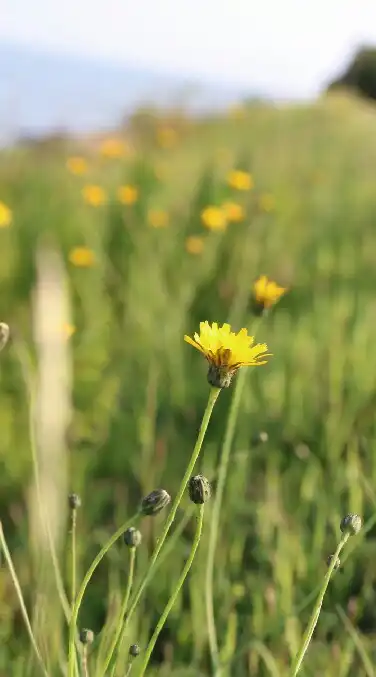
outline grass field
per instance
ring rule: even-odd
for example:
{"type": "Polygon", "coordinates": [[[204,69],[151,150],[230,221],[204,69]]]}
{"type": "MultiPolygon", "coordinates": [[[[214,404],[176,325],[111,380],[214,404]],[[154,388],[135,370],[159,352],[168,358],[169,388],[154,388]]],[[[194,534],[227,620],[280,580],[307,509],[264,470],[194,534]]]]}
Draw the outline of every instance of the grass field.
{"type": "MultiPolygon", "coordinates": [[[[67,494],[74,490],[83,502],[77,513],[77,575],[79,582],[99,548],[151,490],[163,486],[173,497],[189,460],[208,395],[205,359],[182,339],[198,330],[199,321],[229,322],[237,329],[253,326],[251,296],[254,279],[264,273],[289,290],[257,326],[256,340],[267,343],[272,355],[265,366],[248,369],[226,481],[214,571],[214,605],[223,677],[287,677],[313,606],[314,595],[327,570],[326,558],[336,549],[341,518],[349,512],[361,515],[366,527],[347,544],[341,567],[331,581],[316,631],[301,671],[303,677],[356,677],[376,675],[376,540],[376,473],[375,436],[376,376],[375,324],[376,310],[376,113],[371,106],[338,95],[308,106],[279,108],[258,105],[220,119],[195,121],[176,116],[159,120],[140,115],[132,129],[102,145],[95,140],[55,141],[3,151],[0,158],[0,320],[10,324],[11,339],[0,355],[0,516],[40,651],[52,677],[65,673],[68,635],[56,585],[50,545],[57,552],[67,595],[71,584],[67,494]]],[[[189,576],[159,638],[147,674],[176,677],[204,677],[211,672],[205,605],[205,576],[212,501],[206,505],[202,538],[189,576]]],[[[192,506],[185,495],[175,522],[179,531],[132,618],[115,677],[125,677],[128,645],[137,642],[143,651],[187,559],[193,535],[192,506]]],[[[110,637],[126,583],[129,553],[120,539],[100,565],[90,582],[80,611],[79,626],[93,629],[96,638],[89,650],[89,675],[98,677],[97,659],[101,636],[110,637]]],[[[0,677],[42,675],[33,656],[11,577],[3,559],[0,574],[0,677]]],[[[234,386],[222,392],[216,404],[196,469],[214,481],[234,386]]],[[[165,519],[163,514],[139,522],[143,539],[136,556],[136,582],[142,576],[165,519]]],[[[130,673],[136,677],[139,657],[130,673]]]]}

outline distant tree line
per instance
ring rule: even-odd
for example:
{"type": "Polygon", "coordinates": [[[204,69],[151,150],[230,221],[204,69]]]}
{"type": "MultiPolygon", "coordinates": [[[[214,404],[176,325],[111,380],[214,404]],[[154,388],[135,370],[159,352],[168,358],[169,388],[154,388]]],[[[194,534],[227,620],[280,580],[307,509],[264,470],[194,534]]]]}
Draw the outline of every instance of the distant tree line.
{"type": "Polygon", "coordinates": [[[354,91],[362,96],[372,99],[376,99],[376,47],[362,47],[355,55],[352,60],[343,73],[329,84],[327,90],[331,91],[342,88],[346,88],[354,91]]]}

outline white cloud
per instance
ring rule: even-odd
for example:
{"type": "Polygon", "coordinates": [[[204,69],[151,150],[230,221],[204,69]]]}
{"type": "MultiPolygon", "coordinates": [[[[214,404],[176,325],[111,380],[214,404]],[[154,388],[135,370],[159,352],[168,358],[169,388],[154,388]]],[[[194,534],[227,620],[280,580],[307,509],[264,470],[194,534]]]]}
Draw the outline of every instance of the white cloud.
{"type": "Polygon", "coordinates": [[[363,42],[376,42],[376,3],[372,0],[252,0],[63,0],[0,0],[0,38],[68,52],[190,75],[236,83],[279,93],[306,95],[315,92],[319,85],[335,71],[357,45],[363,42]]]}

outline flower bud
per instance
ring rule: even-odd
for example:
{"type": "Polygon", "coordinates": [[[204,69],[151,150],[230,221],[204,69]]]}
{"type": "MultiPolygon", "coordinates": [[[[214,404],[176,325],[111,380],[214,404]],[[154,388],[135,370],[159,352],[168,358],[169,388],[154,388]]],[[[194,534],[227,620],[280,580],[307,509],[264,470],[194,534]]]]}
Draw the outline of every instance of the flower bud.
{"type": "Polygon", "coordinates": [[[236,369],[229,369],[228,366],[219,366],[215,364],[210,364],[207,375],[207,379],[209,384],[214,387],[219,388],[226,388],[231,385],[232,379],[236,369]]]}
{"type": "Polygon", "coordinates": [[[92,630],[84,628],[80,630],[80,634],[79,635],[80,641],[83,645],[92,644],[94,640],[94,634],[92,630]]]}
{"type": "Polygon", "coordinates": [[[252,436],[251,443],[252,446],[255,447],[262,444],[266,444],[268,442],[269,438],[268,433],[265,431],[259,431],[252,436]]]}
{"type": "Polygon", "coordinates": [[[350,535],[356,535],[360,530],[362,526],[362,521],[360,516],[356,514],[349,514],[342,519],[340,524],[340,528],[342,533],[350,535]]]}
{"type": "Polygon", "coordinates": [[[6,323],[0,322],[0,351],[4,348],[8,341],[10,332],[9,326],[6,323]]]}
{"type": "Polygon", "coordinates": [[[144,515],[156,515],[161,511],[170,503],[171,499],[170,495],[163,489],[156,489],[149,494],[145,497],[143,499],[141,503],[141,513],[144,515]]]}
{"type": "Polygon", "coordinates": [[[189,495],[192,502],[196,504],[203,504],[209,500],[211,496],[211,487],[209,482],[207,478],[201,475],[197,475],[190,478],[189,485],[188,484],[189,495]]]}
{"type": "Polygon", "coordinates": [[[140,648],[138,644],[134,644],[130,646],[129,651],[129,655],[133,658],[137,657],[140,653],[140,648]]]}
{"type": "Polygon", "coordinates": [[[68,497],[68,503],[69,507],[71,510],[75,510],[81,506],[81,500],[80,496],[74,493],[70,493],[68,497]]]}
{"type": "Polygon", "coordinates": [[[140,531],[133,527],[130,527],[124,532],[123,537],[125,545],[131,548],[135,548],[139,546],[140,545],[142,540],[142,536],[140,531]]]}
{"type": "MultiPolygon", "coordinates": [[[[331,565],[334,558],[334,555],[329,555],[327,559],[327,563],[328,567],[331,565]]],[[[340,559],[337,557],[334,567],[335,571],[336,570],[340,567],[340,559]]]]}

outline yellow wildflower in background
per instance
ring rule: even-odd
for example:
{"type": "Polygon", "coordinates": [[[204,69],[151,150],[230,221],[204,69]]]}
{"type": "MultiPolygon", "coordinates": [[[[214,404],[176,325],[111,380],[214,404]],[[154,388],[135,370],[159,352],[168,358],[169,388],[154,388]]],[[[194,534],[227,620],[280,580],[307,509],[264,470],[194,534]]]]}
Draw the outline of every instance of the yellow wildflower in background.
{"type": "Polygon", "coordinates": [[[177,139],[177,133],[175,129],[171,127],[162,127],[158,128],[157,133],[157,142],[160,147],[165,148],[171,148],[176,145],[177,139]]]}
{"type": "Polygon", "coordinates": [[[66,167],[71,174],[78,175],[82,175],[86,173],[88,169],[88,165],[86,160],[80,156],[73,156],[68,158],[66,162],[66,167]]]}
{"type": "Polygon", "coordinates": [[[204,240],[202,237],[198,236],[190,236],[186,239],[185,243],[185,247],[187,252],[193,255],[197,255],[201,254],[204,248],[204,240]]]}
{"type": "Polygon", "coordinates": [[[6,228],[10,226],[12,222],[12,212],[8,206],[4,203],[0,201],[0,228],[6,228]]]}
{"type": "Polygon", "coordinates": [[[74,266],[86,268],[91,267],[95,264],[95,255],[92,249],[88,248],[90,247],[83,246],[72,248],[69,254],[69,260],[74,266]]]}
{"type": "Polygon", "coordinates": [[[236,190],[243,191],[248,191],[252,189],[254,185],[253,178],[248,172],[240,170],[231,170],[227,177],[227,182],[230,187],[236,190]]]}
{"type": "Polygon", "coordinates": [[[113,137],[104,140],[100,146],[100,154],[104,157],[111,159],[117,159],[126,156],[127,147],[126,143],[120,138],[113,137]]]}
{"type": "Polygon", "coordinates": [[[231,119],[238,120],[244,119],[246,115],[246,110],[244,106],[240,104],[233,106],[229,109],[228,113],[228,117],[231,119]]]}
{"type": "Polygon", "coordinates": [[[137,187],[132,185],[125,185],[119,187],[117,191],[117,195],[119,200],[122,204],[128,205],[132,205],[138,200],[139,192],[137,187]]]}
{"type": "Polygon", "coordinates": [[[107,198],[106,193],[102,187],[98,185],[86,185],[82,190],[82,194],[84,199],[86,203],[94,207],[98,207],[106,203],[107,198]]]}
{"type": "Polygon", "coordinates": [[[287,289],[278,285],[275,281],[271,280],[266,276],[262,274],[255,282],[253,288],[253,294],[256,306],[257,309],[262,312],[275,304],[280,298],[280,297],[286,293],[287,289]]]}
{"type": "Polygon", "coordinates": [[[227,219],[224,210],[219,207],[213,206],[209,206],[202,210],[201,215],[201,220],[204,226],[209,229],[215,231],[225,231],[227,224],[227,219]]]}
{"type": "Polygon", "coordinates": [[[234,202],[225,202],[222,207],[227,218],[228,222],[239,222],[243,220],[245,216],[245,211],[242,205],[234,202]]]}
{"type": "Polygon", "coordinates": [[[231,331],[231,326],[226,323],[219,327],[217,323],[210,324],[206,321],[200,323],[200,333],[195,333],[193,339],[185,334],[184,340],[200,351],[205,356],[209,363],[208,381],[212,385],[219,388],[228,387],[235,372],[242,366],[257,366],[265,364],[270,355],[266,344],[254,344],[254,337],[248,335],[247,329],[243,328],[237,334],[231,331]]]}
{"type": "Polygon", "coordinates": [[[275,208],[275,199],[273,195],[269,193],[266,193],[259,196],[259,207],[261,211],[268,212],[272,212],[275,208]]]}
{"type": "Polygon", "coordinates": [[[163,228],[168,226],[169,222],[169,216],[167,212],[163,210],[159,209],[150,209],[147,216],[148,224],[154,228],[163,228]]]}
{"type": "Polygon", "coordinates": [[[69,338],[76,332],[76,327],[73,325],[69,323],[64,323],[63,327],[63,331],[66,337],[69,338]]]}

